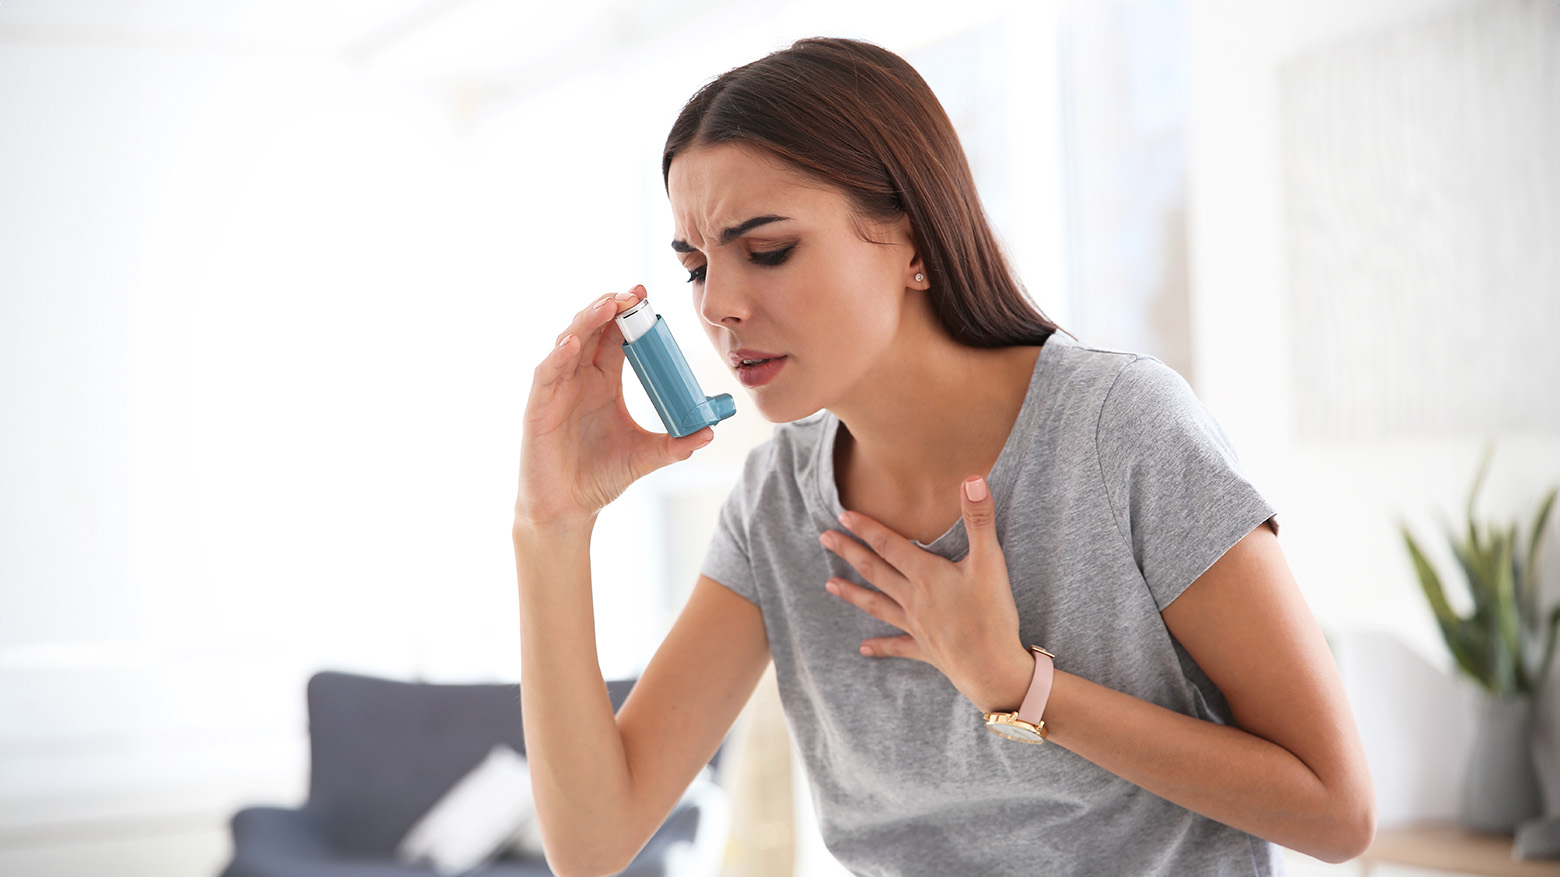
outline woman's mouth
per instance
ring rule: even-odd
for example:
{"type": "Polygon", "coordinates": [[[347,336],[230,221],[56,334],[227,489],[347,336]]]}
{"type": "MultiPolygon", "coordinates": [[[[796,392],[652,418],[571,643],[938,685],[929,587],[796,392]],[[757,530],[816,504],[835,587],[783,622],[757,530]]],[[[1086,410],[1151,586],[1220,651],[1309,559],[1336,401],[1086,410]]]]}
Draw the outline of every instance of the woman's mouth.
{"type": "Polygon", "coordinates": [[[772,357],[747,357],[736,359],[736,371],[741,384],[750,389],[764,385],[773,379],[784,366],[788,359],[785,355],[772,357]]]}

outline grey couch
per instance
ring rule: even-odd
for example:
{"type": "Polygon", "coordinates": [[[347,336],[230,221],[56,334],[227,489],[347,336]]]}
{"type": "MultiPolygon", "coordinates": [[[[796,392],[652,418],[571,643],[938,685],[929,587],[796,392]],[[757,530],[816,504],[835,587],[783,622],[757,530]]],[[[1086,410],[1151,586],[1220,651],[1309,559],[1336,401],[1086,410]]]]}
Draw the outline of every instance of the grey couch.
{"type": "MultiPolygon", "coordinates": [[[[311,760],[307,802],[301,808],[251,807],[239,811],[231,821],[234,855],[222,877],[409,877],[434,871],[397,862],[393,851],[410,828],[454,784],[481,761],[496,743],[506,743],[524,754],[518,685],[494,684],[449,685],[402,682],[337,672],[320,672],[311,678],[307,691],[311,760]]],[[[725,824],[708,797],[684,799],[623,874],[644,877],[687,872],[696,842],[709,851],[711,826],[725,824]]],[[[515,877],[551,874],[544,860],[502,857],[478,872],[491,877],[515,877]]],[[[621,705],[633,683],[629,680],[607,683],[614,707],[621,705]]]]}

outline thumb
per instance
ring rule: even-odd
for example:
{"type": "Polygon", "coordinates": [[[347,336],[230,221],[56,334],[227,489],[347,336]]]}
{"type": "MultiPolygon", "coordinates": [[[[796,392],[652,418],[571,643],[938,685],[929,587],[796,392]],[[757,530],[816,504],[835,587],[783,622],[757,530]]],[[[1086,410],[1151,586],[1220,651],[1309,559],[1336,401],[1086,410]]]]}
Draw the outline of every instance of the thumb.
{"type": "Polygon", "coordinates": [[[696,432],[679,438],[665,433],[651,433],[643,442],[636,442],[629,466],[631,481],[635,481],[665,467],[687,460],[692,454],[710,443],[714,437],[713,429],[706,427],[696,432]]]}
{"type": "Polygon", "coordinates": [[[961,492],[961,508],[970,547],[970,555],[974,557],[986,554],[995,549],[1000,551],[995,531],[995,509],[987,483],[982,476],[970,476],[963,482],[961,492]]]}
{"type": "Polygon", "coordinates": [[[710,444],[714,437],[714,430],[710,427],[705,427],[693,433],[679,438],[668,435],[663,436],[663,452],[664,462],[660,465],[665,465],[686,460],[696,451],[710,444]]]}

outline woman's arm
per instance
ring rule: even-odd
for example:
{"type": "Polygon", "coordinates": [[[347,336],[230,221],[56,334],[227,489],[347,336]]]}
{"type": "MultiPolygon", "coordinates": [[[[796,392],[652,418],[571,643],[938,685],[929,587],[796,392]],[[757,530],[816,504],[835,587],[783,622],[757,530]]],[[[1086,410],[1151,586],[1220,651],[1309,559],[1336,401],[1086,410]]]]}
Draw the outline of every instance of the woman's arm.
{"type": "Polygon", "coordinates": [[[598,511],[645,473],[688,457],[712,437],[708,428],[680,439],[643,430],[631,419],[622,398],[622,353],[612,316],[638,302],[643,290],[603,298],[579,313],[535,372],[526,411],[513,535],[520,603],[523,720],[534,791],[549,863],[559,875],[614,873],[623,869],[656,829],[700,767],[711,756],[768,664],[767,643],[757,607],[714,582],[702,578],[666,641],[615,719],[597,659],[591,587],[590,542],[598,511]]]}
{"type": "Polygon", "coordinates": [[[576,551],[561,551],[557,541],[538,546],[517,537],[521,571],[522,669],[521,694],[527,752],[549,866],[560,876],[617,873],[625,868],[662,822],[700,768],[708,762],[751,695],[769,660],[767,642],[758,608],[710,578],[701,577],[682,613],[615,718],[597,662],[588,587],[568,587],[567,576],[589,576],[576,551]]]}
{"type": "MultiPolygon", "coordinates": [[[[1375,834],[1375,806],[1372,782],[1342,684],[1324,640],[1288,568],[1274,532],[1262,525],[1235,545],[1161,613],[1172,634],[1223,693],[1233,713],[1234,726],[1223,726],[1179,714],[1059,671],[1044,715],[1050,740],[1149,791],[1196,812],[1325,861],[1342,862],[1363,853],[1375,834]]],[[[1028,679],[1013,684],[1015,706],[1023,696],[1028,679]]]]}
{"type": "MultiPolygon", "coordinates": [[[[1291,575],[1272,531],[1264,526],[1247,535],[1195,581],[1162,614],[1170,631],[1225,695],[1236,723],[1231,727],[1190,717],[1058,671],[1044,715],[1049,740],[1168,800],[1209,817],[1324,860],[1341,861],[1362,853],[1374,835],[1374,797],[1362,747],[1327,647],[1291,575]]],[[[917,659],[935,665],[980,711],[1013,710],[1022,702],[1036,665],[1018,636],[1018,620],[994,523],[994,509],[982,479],[967,480],[961,506],[970,540],[970,556],[955,564],[929,553],[864,515],[847,512],[842,521],[862,542],[826,532],[821,541],[849,562],[877,591],[836,577],[827,588],[846,601],[907,633],[863,642],[864,655],[917,659]]]]}

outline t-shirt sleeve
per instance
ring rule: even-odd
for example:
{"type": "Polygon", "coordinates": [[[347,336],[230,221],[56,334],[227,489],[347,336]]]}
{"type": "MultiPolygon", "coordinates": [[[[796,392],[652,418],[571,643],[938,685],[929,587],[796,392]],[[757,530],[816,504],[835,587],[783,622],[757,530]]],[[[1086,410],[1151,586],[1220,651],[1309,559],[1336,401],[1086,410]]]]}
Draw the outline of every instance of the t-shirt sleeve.
{"type": "Polygon", "coordinates": [[[753,574],[749,541],[751,507],[750,498],[758,492],[756,480],[762,477],[763,467],[757,458],[767,451],[767,443],[750,452],[742,476],[729,493],[721,509],[700,570],[702,574],[718,582],[756,605],[760,605],[756,581],[753,574]]]}
{"type": "Polygon", "coordinates": [[[1122,368],[1104,401],[1095,437],[1102,476],[1114,519],[1161,611],[1241,538],[1274,516],[1275,510],[1242,473],[1232,445],[1216,421],[1181,376],[1157,360],[1140,357],[1122,368]]]}

